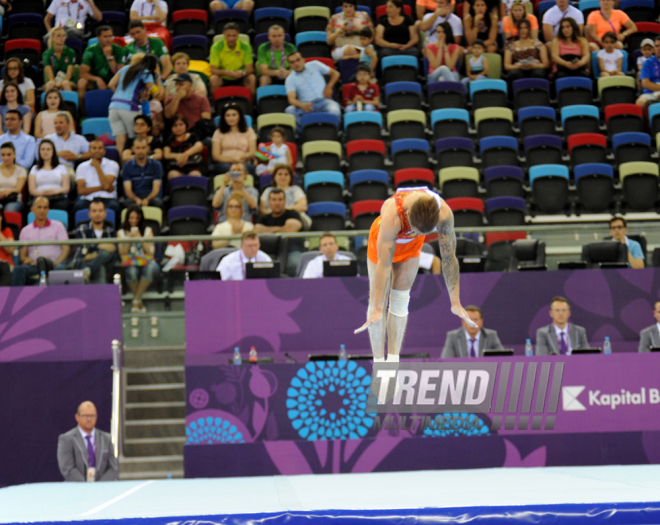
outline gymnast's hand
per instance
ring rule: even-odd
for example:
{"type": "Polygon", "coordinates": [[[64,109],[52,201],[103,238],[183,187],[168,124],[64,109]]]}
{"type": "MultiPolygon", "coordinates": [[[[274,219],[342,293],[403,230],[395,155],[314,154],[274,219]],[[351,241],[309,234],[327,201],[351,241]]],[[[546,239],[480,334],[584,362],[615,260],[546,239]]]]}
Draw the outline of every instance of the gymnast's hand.
{"type": "Polygon", "coordinates": [[[354,335],[355,334],[359,333],[365,330],[371,325],[377,323],[382,320],[383,316],[382,310],[375,310],[368,319],[364,325],[354,331],[354,335]]]}
{"type": "Polygon", "coordinates": [[[452,313],[456,315],[463,320],[469,325],[475,328],[479,327],[472,321],[468,315],[467,311],[459,304],[451,306],[452,313]]]}

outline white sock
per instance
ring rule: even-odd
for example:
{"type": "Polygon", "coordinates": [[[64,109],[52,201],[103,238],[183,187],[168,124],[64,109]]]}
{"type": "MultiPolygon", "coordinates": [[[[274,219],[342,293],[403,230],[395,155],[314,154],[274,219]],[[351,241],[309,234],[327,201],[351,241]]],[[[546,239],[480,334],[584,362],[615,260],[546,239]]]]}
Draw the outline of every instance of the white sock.
{"type": "Polygon", "coordinates": [[[387,362],[399,362],[400,358],[400,356],[396,354],[388,354],[387,358],[387,362]]]}
{"type": "Polygon", "coordinates": [[[374,357],[373,359],[374,363],[384,363],[385,361],[385,357],[379,358],[374,357]]]}

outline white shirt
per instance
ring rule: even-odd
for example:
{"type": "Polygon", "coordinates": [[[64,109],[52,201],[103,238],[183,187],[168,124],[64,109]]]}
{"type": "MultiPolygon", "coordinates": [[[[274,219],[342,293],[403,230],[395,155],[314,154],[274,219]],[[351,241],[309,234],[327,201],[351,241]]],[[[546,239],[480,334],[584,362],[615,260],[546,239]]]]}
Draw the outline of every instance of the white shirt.
{"type": "Polygon", "coordinates": [[[545,13],[542,20],[542,24],[548,24],[553,26],[553,36],[556,36],[560,27],[562,19],[567,17],[575,20],[578,25],[584,25],[584,17],[581,11],[575,7],[569,4],[566,11],[562,11],[555,5],[547,11],[545,13]]]}
{"type": "MultiPolygon", "coordinates": [[[[451,25],[454,36],[463,36],[463,24],[460,18],[456,15],[450,12],[447,17],[438,16],[436,20],[430,29],[426,31],[427,35],[427,44],[436,43],[437,39],[436,28],[440,23],[447,22],[451,25]]],[[[426,20],[433,16],[433,13],[429,13],[424,16],[423,20],[426,20]]],[[[447,42],[447,44],[453,44],[456,42],[447,42]]]]}
{"type": "MultiPolygon", "coordinates": [[[[309,261],[303,273],[302,277],[303,279],[318,278],[323,278],[323,262],[329,260],[322,254],[309,261]]],[[[335,254],[335,260],[350,260],[350,258],[346,256],[339,254],[335,254]]]]}
{"type": "Polygon", "coordinates": [[[245,264],[249,262],[272,262],[272,259],[265,253],[259,250],[256,257],[249,259],[244,256],[242,248],[223,257],[216,269],[221,273],[221,278],[223,281],[228,280],[245,280],[245,264]]]}
{"type": "Polygon", "coordinates": [[[78,22],[84,27],[85,21],[87,16],[92,16],[93,12],[86,0],[79,0],[75,3],[72,3],[71,0],[54,0],[47,9],[47,12],[54,16],[54,22],[53,27],[74,27],[78,22]]]}
{"type": "Polygon", "coordinates": [[[618,49],[614,49],[613,53],[608,53],[605,49],[601,49],[601,50],[597,52],[597,57],[603,60],[604,70],[609,72],[618,70],[618,60],[623,57],[622,51],[618,49]]]}
{"type": "MultiPolygon", "coordinates": [[[[148,16],[155,15],[156,11],[156,6],[148,0],[134,0],[130,10],[132,12],[136,12],[140,16],[148,16]]],[[[166,13],[168,12],[168,4],[163,0],[157,0],[159,8],[166,13]]],[[[145,19],[141,21],[144,23],[157,22],[156,18],[152,19],[145,19]]],[[[165,25],[164,21],[161,25],[165,25]]]]}
{"type": "MultiPolygon", "coordinates": [[[[24,101],[24,104],[27,98],[27,94],[28,90],[35,90],[35,84],[30,78],[26,76],[21,84],[18,84],[19,91],[20,91],[24,101]]],[[[4,80],[0,80],[0,91],[4,90],[4,80]]]]}
{"type": "Polygon", "coordinates": [[[567,323],[563,330],[558,328],[553,322],[553,325],[556,333],[558,346],[558,350],[559,350],[561,354],[561,333],[563,332],[565,335],[565,339],[567,347],[567,355],[571,354],[572,350],[571,345],[569,333],[569,323],[567,323]]]}
{"type": "Polygon", "coordinates": [[[30,175],[35,175],[36,180],[37,191],[54,190],[61,190],[63,186],[62,182],[64,178],[69,176],[68,173],[67,168],[61,164],[51,170],[39,169],[36,164],[30,171],[30,175]]]}
{"type": "Polygon", "coordinates": [[[468,357],[473,357],[470,353],[471,345],[471,339],[474,339],[474,349],[476,353],[476,356],[479,356],[479,343],[481,331],[478,332],[474,338],[472,338],[466,330],[466,334],[467,352],[468,357]]]}
{"type": "MultiPolygon", "coordinates": [[[[66,141],[55,133],[46,136],[45,138],[50,139],[54,144],[57,151],[70,151],[78,155],[86,153],[89,151],[89,143],[83,136],[70,132],[67,140],[66,141]]],[[[70,167],[74,167],[74,161],[68,161],[59,156],[59,163],[70,167]]],[[[38,156],[38,150],[36,154],[38,156]]]]}
{"type": "MultiPolygon", "coordinates": [[[[110,159],[104,157],[101,162],[101,170],[106,176],[110,175],[115,177],[115,184],[112,192],[108,192],[103,190],[92,193],[81,197],[81,199],[92,200],[96,197],[107,199],[117,199],[117,193],[116,184],[119,172],[119,167],[118,163],[110,159]]],[[[100,180],[96,169],[91,164],[91,159],[80,164],[76,170],[76,174],[75,181],[84,180],[86,188],[101,186],[100,180]]]]}

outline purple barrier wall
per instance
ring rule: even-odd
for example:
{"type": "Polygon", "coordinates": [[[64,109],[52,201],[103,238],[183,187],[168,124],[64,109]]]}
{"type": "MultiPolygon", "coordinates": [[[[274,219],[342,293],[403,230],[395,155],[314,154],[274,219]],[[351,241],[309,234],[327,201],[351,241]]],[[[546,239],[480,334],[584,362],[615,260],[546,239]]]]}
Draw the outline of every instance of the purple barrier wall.
{"type": "Polygon", "coordinates": [[[0,486],[31,482],[61,481],[56,458],[58,435],[76,426],[74,416],[79,402],[89,399],[96,404],[99,416],[98,427],[109,431],[112,384],[112,363],[111,340],[121,338],[121,313],[119,289],[113,285],[0,288],[0,434],[0,486]]]}

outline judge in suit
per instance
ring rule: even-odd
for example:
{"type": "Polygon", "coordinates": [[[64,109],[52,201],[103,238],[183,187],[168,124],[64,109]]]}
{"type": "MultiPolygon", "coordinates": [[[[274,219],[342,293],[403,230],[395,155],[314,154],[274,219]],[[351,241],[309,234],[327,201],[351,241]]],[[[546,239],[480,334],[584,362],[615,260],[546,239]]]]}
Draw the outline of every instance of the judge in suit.
{"type": "Polygon", "coordinates": [[[58,464],[65,481],[86,481],[89,467],[95,468],[95,481],[115,481],[118,477],[118,462],[115,456],[111,441],[110,434],[95,428],[97,419],[97,412],[93,402],[85,401],[79,407],[75,416],[78,426],[59,436],[57,454],[58,464]]]}
{"type": "Polygon", "coordinates": [[[444,358],[455,358],[482,357],[484,354],[484,350],[499,350],[503,349],[502,345],[495,330],[487,329],[483,328],[483,319],[481,310],[476,306],[467,306],[465,309],[469,317],[477,326],[476,328],[469,325],[464,321],[462,321],[462,328],[448,332],[441,357],[444,358]]]}
{"type": "Polygon", "coordinates": [[[547,326],[538,329],[536,335],[536,355],[567,355],[572,353],[573,349],[589,348],[589,345],[585,328],[568,322],[571,314],[569,301],[565,297],[556,296],[551,301],[549,314],[553,322],[547,326]]]}
{"type": "Polygon", "coordinates": [[[644,329],[640,333],[640,342],[638,352],[649,352],[651,347],[660,347],[660,300],[655,302],[653,314],[656,320],[656,323],[644,329]]]}

